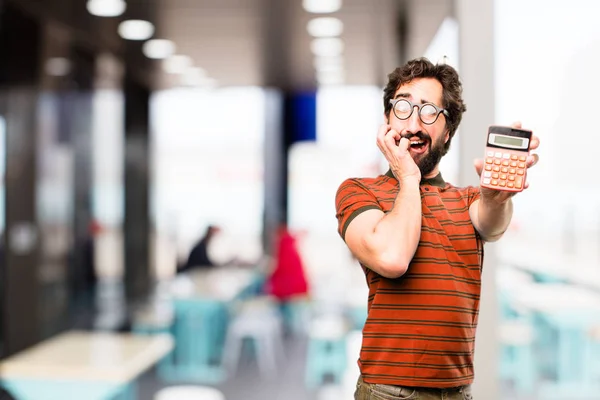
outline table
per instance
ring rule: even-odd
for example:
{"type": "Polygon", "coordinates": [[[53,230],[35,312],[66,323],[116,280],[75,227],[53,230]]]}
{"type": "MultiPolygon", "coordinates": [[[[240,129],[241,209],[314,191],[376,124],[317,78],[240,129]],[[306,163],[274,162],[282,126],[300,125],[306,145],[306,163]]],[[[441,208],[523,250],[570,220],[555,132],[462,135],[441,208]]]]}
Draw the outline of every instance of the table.
{"type": "Polygon", "coordinates": [[[497,253],[501,263],[521,269],[538,276],[550,277],[557,281],[567,282],[600,291],[600,261],[588,252],[570,254],[550,244],[529,241],[525,242],[511,240],[501,244],[501,249],[497,253]]]}
{"type": "Polygon", "coordinates": [[[170,335],[161,335],[145,337],[129,334],[102,332],[69,331],[44,341],[0,362],[0,376],[2,386],[20,400],[82,400],[104,400],[111,399],[124,392],[131,398],[136,398],[134,381],[145,371],[155,364],[173,349],[173,340],[170,335]]]}
{"type": "Polygon", "coordinates": [[[568,284],[554,283],[541,284],[535,283],[529,284],[522,284],[518,286],[513,290],[509,290],[511,299],[516,303],[531,310],[547,314],[566,313],[571,313],[579,311],[588,312],[596,311],[600,316],[600,294],[592,290],[568,284]]]}
{"type": "Polygon", "coordinates": [[[234,300],[237,297],[252,283],[253,279],[257,276],[257,272],[246,268],[228,267],[219,267],[219,268],[208,270],[192,270],[186,275],[191,281],[193,288],[188,294],[175,297],[182,298],[203,298],[227,302],[234,300]]]}

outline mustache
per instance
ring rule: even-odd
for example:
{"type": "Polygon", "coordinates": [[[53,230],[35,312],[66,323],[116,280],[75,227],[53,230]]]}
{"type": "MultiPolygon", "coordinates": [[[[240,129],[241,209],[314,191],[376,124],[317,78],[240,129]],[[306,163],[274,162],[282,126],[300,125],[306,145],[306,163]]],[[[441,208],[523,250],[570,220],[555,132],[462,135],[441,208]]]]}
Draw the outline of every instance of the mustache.
{"type": "Polygon", "coordinates": [[[424,141],[426,140],[431,141],[431,140],[430,136],[426,133],[422,132],[419,131],[419,132],[408,134],[401,135],[402,138],[411,139],[415,137],[420,140],[424,141]]]}

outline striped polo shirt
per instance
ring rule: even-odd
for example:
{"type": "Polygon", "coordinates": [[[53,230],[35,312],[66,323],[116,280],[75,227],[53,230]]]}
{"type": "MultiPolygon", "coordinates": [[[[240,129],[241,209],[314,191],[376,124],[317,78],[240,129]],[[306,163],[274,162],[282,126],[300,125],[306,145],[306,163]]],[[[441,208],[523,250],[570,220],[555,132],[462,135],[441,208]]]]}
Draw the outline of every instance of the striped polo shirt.
{"type": "MultiPolygon", "coordinates": [[[[469,207],[479,196],[479,189],[475,187],[457,188],[445,182],[441,175],[421,181],[420,188],[422,211],[422,224],[420,240],[415,254],[405,274],[398,279],[387,279],[362,265],[369,289],[368,316],[363,331],[363,342],[358,362],[365,382],[414,387],[447,388],[471,384],[474,376],[473,356],[480,295],[481,272],[483,260],[483,241],[474,229],[469,214],[469,207]]],[[[349,223],[360,213],[370,209],[378,209],[387,212],[391,210],[400,187],[392,172],[388,173],[375,178],[348,179],[341,184],[336,194],[336,212],[340,235],[344,238],[349,223]]]]}

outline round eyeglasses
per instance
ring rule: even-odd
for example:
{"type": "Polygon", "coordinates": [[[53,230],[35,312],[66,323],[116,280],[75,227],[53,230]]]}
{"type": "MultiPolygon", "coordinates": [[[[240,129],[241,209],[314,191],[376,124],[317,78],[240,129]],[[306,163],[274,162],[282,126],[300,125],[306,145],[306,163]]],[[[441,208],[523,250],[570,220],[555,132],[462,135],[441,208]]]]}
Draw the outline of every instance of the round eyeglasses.
{"type": "Polygon", "coordinates": [[[391,99],[390,102],[392,104],[394,115],[401,120],[405,120],[411,117],[415,107],[418,109],[418,114],[421,121],[425,124],[429,125],[434,124],[442,112],[447,117],[450,115],[446,109],[440,108],[432,103],[414,104],[408,100],[403,98],[398,99],[391,99]]]}

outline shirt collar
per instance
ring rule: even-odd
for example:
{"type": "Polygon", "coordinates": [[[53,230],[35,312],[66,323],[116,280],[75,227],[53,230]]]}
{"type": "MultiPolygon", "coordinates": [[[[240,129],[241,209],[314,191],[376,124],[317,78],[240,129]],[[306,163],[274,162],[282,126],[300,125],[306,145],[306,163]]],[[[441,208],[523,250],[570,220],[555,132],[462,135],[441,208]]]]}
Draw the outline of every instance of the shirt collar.
{"type": "MultiPolygon", "coordinates": [[[[421,185],[429,185],[438,187],[443,188],[445,187],[446,183],[442,177],[441,173],[437,173],[439,174],[434,177],[430,178],[422,178],[420,184],[421,185]]],[[[391,178],[397,179],[396,178],[390,168],[386,173],[385,175],[391,178]]]]}

